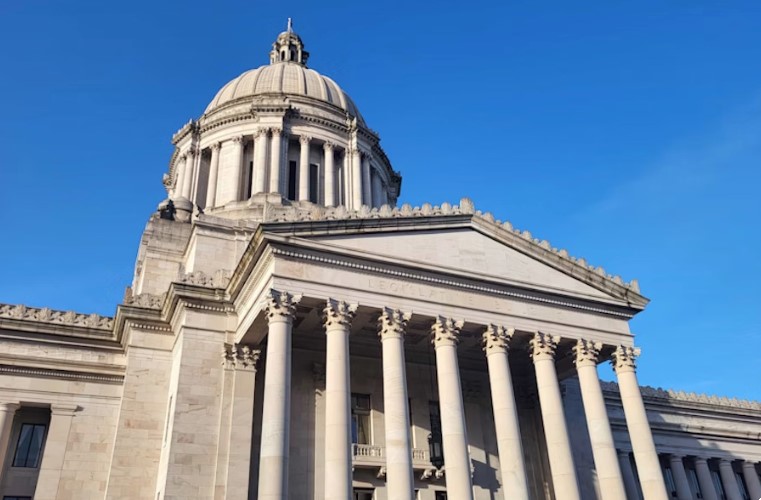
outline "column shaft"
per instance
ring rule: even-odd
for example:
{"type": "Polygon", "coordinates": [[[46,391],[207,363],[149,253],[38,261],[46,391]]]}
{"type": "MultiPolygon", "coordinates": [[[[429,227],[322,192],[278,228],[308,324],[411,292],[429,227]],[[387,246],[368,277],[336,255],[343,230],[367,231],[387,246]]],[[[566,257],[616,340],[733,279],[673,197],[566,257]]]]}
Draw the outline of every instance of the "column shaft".
{"type": "Polygon", "coordinates": [[[270,165],[270,174],[269,193],[281,193],[280,180],[283,167],[282,156],[282,143],[283,141],[281,129],[276,128],[272,129],[270,165]]]}
{"type": "Polygon", "coordinates": [[[195,151],[191,149],[187,151],[186,156],[184,172],[183,178],[182,193],[182,197],[191,200],[192,180],[193,182],[195,159],[195,151]]]}
{"type": "Polygon", "coordinates": [[[611,499],[625,498],[625,489],[623,479],[618,462],[616,449],[600,384],[597,369],[597,362],[602,344],[580,339],[575,347],[575,359],[584,409],[601,495],[604,500],[611,499]]]}
{"type": "Polygon", "coordinates": [[[371,170],[370,161],[370,157],[369,153],[363,154],[362,163],[362,173],[363,195],[363,204],[369,206],[367,207],[372,207],[374,202],[372,198],[371,170]]]}
{"type": "Polygon", "coordinates": [[[488,368],[501,475],[503,496],[516,500],[528,500],[529,496],[518,417],[508,356],[508,346],[514,332],[498,326],[490,325],[483,336],[488,368]]]}
{"type": "Polygon", "coordinates": [[[630,347],[619,346],[615,353],[615,369],[617,376],[622,404],[638,471],[641,488],[645,500],[666,500],[668,497],[662,472],[640,391],[635,371],[635,359],[640,350],[630,347]]]}
{"type": "Polygon", "coordinates": [[[672,454],[669,459],[672,473],[675,483],[677,491],[677,496],[679,500],[692,500],[692,493],[685,470],[682,456],[672,454]]]}
{"type": "Polygon", "coordinates": [[[379,321],[382,349],[386,464],[387,472],[386,481],[387,499],[414,500],[414,488],[409,413],[404,345],[405,326],[410,316],[400,311],[385,308],[382,313],[379,321]]]}
{"type": "Polygon", "coordinates": [[[284,292],[279,292],[272,290],[268,298],[267,315],[269,320],[262,415],[258,494],[258,500],[286,500],[288,496],[288,473],[291,377],[291,340],[293,316],[296,304],[301,299],[284,292]]]}
{"type": "Polygon", "coordinates": [[[259,351],[251,349],[247,346],[242,346],[236,354],[235,369],[233,376],[232,402],[230,428],[231,440],[229,444],[229,455],[227,471],[226,492],[225,498],[229,500],[244,500],[248,498],[250,487],[249,483],[254,409],[254,396],[256,373],[256,363],[259,357],[259,351]]]}
{"type": "Polygon", "coordinates": [[[244,148],[243,137],[239,136],[232,139],[234,149],[233,151],[234,173],[232,177],[232,185],[233,201],[239,201],[241,198],[241,189],[242,181],[244,148]]]}
{"type": "Polygon", "coordinates": [[[344,500],[352,497],[351,406],[349,338],[351,321],[356,311],[356,305],[350,305],[344,302],[330,299],[325,309],[326,321],[325,325],[327,338],[326,357],[325,406],[326,410],[325,447],[325,500],[344,500]]]}
{"type": "Polygon", "coordinates": [[[252,187],[251,191],[252,195],[266,192],[267,168],[267,151],[268,133],[267,129],[260,129],[255,136],[253,169],[251,183],[252,181],[252,187]]]}
{"type": "Polygon", "coordinates": [[[722,458],[719,463],[719,471],[727,500],[743,500],[731,462],[722,458]]]}
{"type": "Polygon", "coordinates": [[[219,159],[220,143],[216,143],[211,146],[211,157],[209,174],[207,187],[206,208],[210,208],[215,206],[216,200],[217,185],[219,172],[219,159]]]}
{"type": "Polygon", "coordinates": [[[52,500],[58,498],[58,490],[68,444],[68,440],[73,417],[78,408],[76,405],[68,405],[52,404],[51,409],[51,419],[44,450],[34,497],[37,500],[52,500]]]}
{"type": "Polygon", "coordinates": [[[761,480],[759,480],[759,476],[754,463],[745,461],[742,464],[743,473],[750,497],[754,500],[761,499],[761,480]]]}
{"type": "Polygon", "coordinates": [[[8,453],[8,449],[11,431],[15,413],[20,405],[13,403],[0,403],[0,482],[1,484],[4,467],[4,461],[8,453]]]}
{"type": "Polygon", "coordinates": [[[353,204],[352,209],[357,210],[362,206],[362,171],[361,162],[362,162],[360,150],[355,147],[351,152],[351,178],[352,194],[351,198],[353,204]]]}
{"type": "Polygon", "coordinates": [[[379,207],[383,204],[382,199],[382,180],[377,172],[371,172],[372,194],[372,202],[374,207],[379,207]]]}
{"type": "Polygon", "coordinates": [[[448,497],[459,500],[473,500],[473,496],[467,435],[457,354],[457,342],[462,322],[456,322],[448,318],[438,318],[432,327],[435,347],[443,446],[446,472],[445,477],[448,497]]]}
{"type": "Polygon", "coordinates": [[[626,499],[631,500],[639,500],[640,498],[639,492],[637,487],[636,480],[631,464],[629,452],[619,451],[618,454],[618,459],[622,474],[626,492],[626,499]]]}
{"type": "Polygon", "coordinates": [[[548,335],[540,332],[535,335],[532,341],[532,352],[536,376],[537,387],[545,433],[549,460],[556,500],[581,500],[573,461],[571,448],[554,360],[555,351],[559,337],[548,335]]]}
{"type": "Polygon", "coordinates": [[[336,206],[335,184],[334,149],[332,143],[326,142],[324,146],[324,169],[325,167],[324,194],[325,198],[324,202],[325,206],[336,206]]]}
{"type": "Polygon", "coordinates": [[[298,194],[298,201],[309,201],[309,148],[310,138],[305,136],[300,136],[300,154],[299,171],[298,194]]]}
{"type": "Polygon", "coordinates": [[[703,500],[719,500],[717,492],[712,479],[710,469],[707,463],[706,459],[700,458],[699,457],[695,459],[695,468],[703,500]]]}

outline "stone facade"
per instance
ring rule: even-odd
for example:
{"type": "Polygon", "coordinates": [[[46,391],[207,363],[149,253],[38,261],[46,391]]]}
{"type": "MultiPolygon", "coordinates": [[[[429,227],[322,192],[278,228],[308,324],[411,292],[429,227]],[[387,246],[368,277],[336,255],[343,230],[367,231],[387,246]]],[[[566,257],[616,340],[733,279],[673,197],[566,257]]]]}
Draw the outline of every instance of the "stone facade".
{"type": "Polygon", "coordinates": [[[635,280],[630,284],[480,210],[467,198],[454,205],[394,206],[402,182],[352,101],[333,81],[307,68],[303,42],[289,27],[274,43],[269,65],[243,74],[221,89],[202,117],[179,130],[165,183],[169,197],[150,218],[140,242],[133,282],[113,318],[0,304],[0,497],[135,499],[332,499],[419,500],[576,499],[759,498],[761,404],[638,387],[635,348],[628,321],[648,305],[635,280]],[[597,364],[613,361],[618,383],[599,382],[597,364]]]}

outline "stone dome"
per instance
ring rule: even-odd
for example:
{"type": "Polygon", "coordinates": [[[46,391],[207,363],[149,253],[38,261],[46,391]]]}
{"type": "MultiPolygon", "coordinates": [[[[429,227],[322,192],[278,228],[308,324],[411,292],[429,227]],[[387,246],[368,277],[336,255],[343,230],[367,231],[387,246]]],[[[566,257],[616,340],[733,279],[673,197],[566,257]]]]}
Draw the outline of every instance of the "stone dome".
{"type": "Polygon", "coordinates": [[[287,95],[308,97],[328,103],[341,109],[353,117],[357,117],[358,121],[365,123],[356,106],[350,97],[331,79],[315,71],[296,61],[276,61],[270,64],[245,72],[222,87],[204,111],[207,114],[228,103],[242,99],[257,96],[287,95]]]}

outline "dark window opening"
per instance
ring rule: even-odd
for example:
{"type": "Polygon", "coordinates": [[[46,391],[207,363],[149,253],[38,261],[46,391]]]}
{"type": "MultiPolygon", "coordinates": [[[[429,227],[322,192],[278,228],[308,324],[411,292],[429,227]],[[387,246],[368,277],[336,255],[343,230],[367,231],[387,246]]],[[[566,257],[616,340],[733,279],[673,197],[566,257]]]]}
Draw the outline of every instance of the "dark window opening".
{"type": "Polygon", "coordinates": [[[250,161],[248,167],[248,180],[247,184],[244,189],[246,193],[244,199],[248,199],[252,196],[253,173],[253,161],[250,161]]]}
{"type": "Polygon", "coordinates": [[[314,164],[309,164],[309,201],[313,203],[318,203],[319,170],[318,165],[314,164]]]}
{"type": "Polygon", "coordinates": [[[357,444],[370,444],[370,395],[356,394],[352,393],[351,398],[352,428],[352,443],[357,444]]]}
{"type": "Polygon", "coordinates": [[[14,467],[31,468],[35,468],[39,466],[46,427],[44,424],[23,424],[20,430],[14,458],[12,465],[14,467]]]}
{"type": "Polygon", "coordinates": [[[373,496],[374,490],[370,489],[354,489],[353,494],[353,500],[373,500],[373,496]]]}
{"type": "Polygon", "coordinates": [[[288,176],[288,185],[287,198],[290,200],[296,200],[296,193],[297,171],[297,161],[289,161],[288,176]]]}

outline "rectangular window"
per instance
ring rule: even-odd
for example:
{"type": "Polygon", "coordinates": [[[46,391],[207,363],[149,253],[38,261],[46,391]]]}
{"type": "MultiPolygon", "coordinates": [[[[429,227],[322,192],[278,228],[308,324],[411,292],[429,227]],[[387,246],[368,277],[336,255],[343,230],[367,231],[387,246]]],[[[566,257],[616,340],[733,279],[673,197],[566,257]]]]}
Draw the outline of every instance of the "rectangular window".
{"type": "Polygon", "coordinates": [[[287,198],[290,200],[296,200],[296,196],[297,170],[297,161],[289,161],[288,170],[288,187],[287,198]]]}
{"type": "Polygon", "coordinates": [[[336,206],[346,206],[345,198],[344,179],[344,171],[343,166],[339,165],[336,170],[337,185],[336,196],[336,206]]]}
{"type": "Polygon", "coordinates": [[[447,493],[443,491],[439,491],[435,492],[435,500],[447,500],[447,493]]]}
{"type": "MultiPolygon", "coordinates": [[[[738,472],[735,472],[735,476],[740,490],[741,495],[744,500],[751,500],[745,480],[742,474],[738,472]]],[[[756,498],[752,500],[757,500],[756,498]]]]}
{"type": "Polygon", "coordinates": [[[664,467],[663,470],[665,482],[667,489],[672,497],[677,497],[677,493],[672,471],[670,467],[664,467]]]}
{"type": "Polygon", "coordinates": [[[252,194],[253,174],[253,161],[249,161],[248,172],[246,186],[244,187],[245,197],[246,200],[250,198],[252,194]]]}
{"type": "Polygon", "coordinates": [[[309,164],[309,201],[313,203],[319,203],[319,195],[318,191],[319,185],[319,169],[318,165],[314,164],[309,164]]]}
{"type": "Polygon", "coordinates": [[[353,500],[373,500],[373,496],[374,490],[370,489],[355,489],[353,492],[353,500]]]}
{"type": "Polygon", "coordinates": [[[353,393],[351,397],[352,425],[352,443],[357,444],[371,444],[370,427],[370,395],[356,394],[353,393]]]}
{"type": "Polygon", "coordinates": [[[38,467],[41,456],[43,442],[46,426],[42,424],[22,424],[19,434],[19,436],[12,465],[13,467],[32,468],[38,467]]]}

